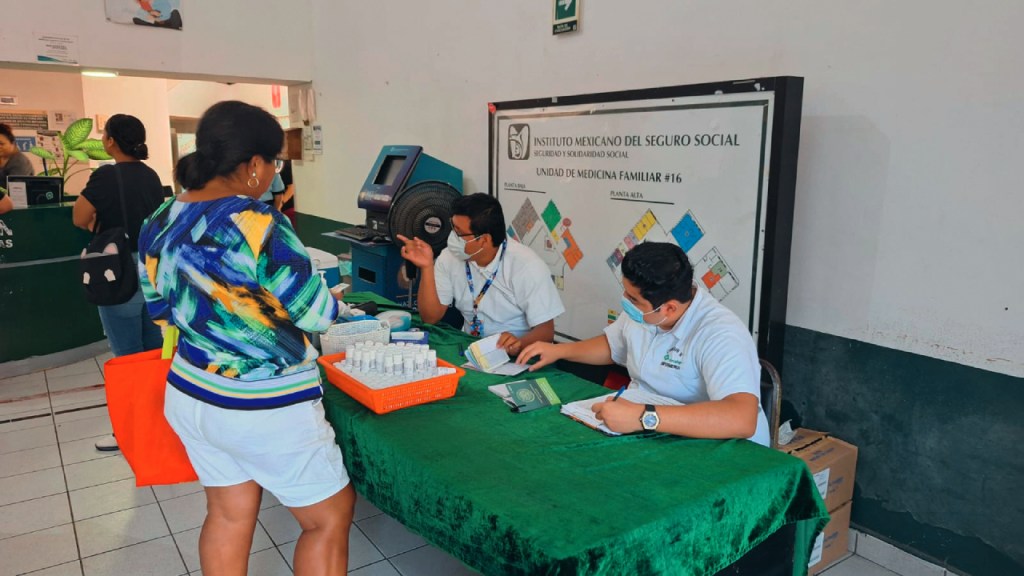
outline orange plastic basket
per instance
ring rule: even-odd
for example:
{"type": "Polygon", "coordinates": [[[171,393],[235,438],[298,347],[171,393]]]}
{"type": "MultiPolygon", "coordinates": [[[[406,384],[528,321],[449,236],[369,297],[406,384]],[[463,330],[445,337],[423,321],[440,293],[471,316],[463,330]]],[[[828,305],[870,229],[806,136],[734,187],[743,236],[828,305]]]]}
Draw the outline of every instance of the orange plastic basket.
{"type": "Polygon", "coordinates": [[[438,358],[438,366],[454,368],[456,373],[408,383],[380,390],[369,388],[337,368],[333,364],[345,359],[345,352],[320,357],[317,362],[322,365],[326,373],[328,381],[351,397],[377,414],[383,414],[408,407],[448,398],[455,395],[459,379],[465,374],[464,370],[438,358]]]}

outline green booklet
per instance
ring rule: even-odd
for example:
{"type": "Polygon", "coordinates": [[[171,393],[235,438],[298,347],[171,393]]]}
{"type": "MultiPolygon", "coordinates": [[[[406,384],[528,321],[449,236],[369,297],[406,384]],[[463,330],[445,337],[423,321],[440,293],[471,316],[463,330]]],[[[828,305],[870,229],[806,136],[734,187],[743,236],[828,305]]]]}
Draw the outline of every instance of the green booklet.
{"type": "Polygon", "coordinates": [[[516,412],[526,412],[546,406],[560,404],[561,401],[549,383],[545,378],[518,381],[490,386],[488,389],[500,397],[516,412]]]}

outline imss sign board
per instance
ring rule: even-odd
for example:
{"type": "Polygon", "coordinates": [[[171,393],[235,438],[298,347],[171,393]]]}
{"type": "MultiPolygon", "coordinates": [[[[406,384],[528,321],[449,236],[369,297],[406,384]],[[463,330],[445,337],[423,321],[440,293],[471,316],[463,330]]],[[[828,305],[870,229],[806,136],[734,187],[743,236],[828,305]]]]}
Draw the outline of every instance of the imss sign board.
{"type": "MultiPolygon", "coordinates": [[[[685,250],[694,266],[696,284],[734,311],[758,338],[773,315],[762,316],[762,306],[771,306],[766,281],[786,283],[793,189],[788,189],[788,214],[784,216],[785,268],[781,277],[771,257],[778,234],[778,175],[772,179],[773,157],[779,173],[786,170],[782,148],[790,147],[774,124],[781,119],[791,126],[792,120],[780,114],[775,78],[762,82],[728,83],[495,104],[491,116],[491,189],[503,205],[510,237],[528,245],[547,262],[567,312],[555,321],[557,334],[566,339],[584,339],[598,334],[619,312],[622,289],[621,262],[626,252],[643,241],[673,242],[685,250]]],[[[799,128],[799,101],[797,97],[796,134],[799,128]]],[[[794,173],[796,149],[790,153],[794,173]]]]}

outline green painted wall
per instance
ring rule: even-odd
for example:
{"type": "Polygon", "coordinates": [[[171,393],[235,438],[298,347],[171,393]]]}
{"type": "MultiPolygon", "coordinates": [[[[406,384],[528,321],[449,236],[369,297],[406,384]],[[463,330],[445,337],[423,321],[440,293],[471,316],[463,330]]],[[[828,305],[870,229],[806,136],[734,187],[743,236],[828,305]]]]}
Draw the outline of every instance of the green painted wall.
{"type": "Polygon", "coordinates": [[[1005,576],[1024,573],[1024,495],[1024,379],[1000,374],[787,325],[783,376],[784,418],[795,417],[802,426],[829,432],[860,447],[852,519],[855,526],[940,563],[975,576],[1005,576]]]}

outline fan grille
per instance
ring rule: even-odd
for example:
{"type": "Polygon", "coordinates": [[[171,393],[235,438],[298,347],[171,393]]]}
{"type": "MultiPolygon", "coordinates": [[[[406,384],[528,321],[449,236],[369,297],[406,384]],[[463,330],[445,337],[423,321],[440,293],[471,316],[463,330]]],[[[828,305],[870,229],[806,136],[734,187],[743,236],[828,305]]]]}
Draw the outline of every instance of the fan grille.
{"type": "Polygon", "coordinates": [[[398,234],[409,238],[418,237],[432,247],[436,257],[446,245],[451,228],[451,205],[461,194],[458,190],[449,184],[439,181],[424,181],[416,184],[404,190],[394,199],[388,218],[388,228],[393,242],[401,247],[402,243],[398,238],[398,234]]]}

